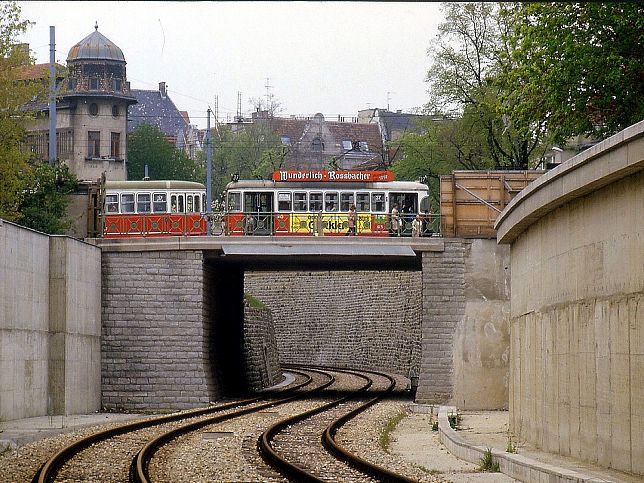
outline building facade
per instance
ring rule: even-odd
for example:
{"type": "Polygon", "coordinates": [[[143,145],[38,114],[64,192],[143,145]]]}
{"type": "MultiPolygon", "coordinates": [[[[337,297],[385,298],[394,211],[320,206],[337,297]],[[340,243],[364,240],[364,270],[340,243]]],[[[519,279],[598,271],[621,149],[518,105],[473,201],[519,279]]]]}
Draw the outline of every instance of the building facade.
{"type": "MultiPolygon", "coordinates": [[[[126,163],[127,112],[129,106],[137,102],[131,94],[126,75],[126,62],[121,49],[99,32],[96,25],[95,31],[70,48],[67,60],[67,73],[59,84],[59,94],[56,106],[56,128],[57,160],[68,165],[81,181],[96,181],[104,172],[107,180],[123,180],[127,178],[126,163]]],[[[49,117],[47,106],[43,104],[35,106],[38,114],[29,127],[28,146],[38,158],[47,159],[49,142],[49,117]]]]}

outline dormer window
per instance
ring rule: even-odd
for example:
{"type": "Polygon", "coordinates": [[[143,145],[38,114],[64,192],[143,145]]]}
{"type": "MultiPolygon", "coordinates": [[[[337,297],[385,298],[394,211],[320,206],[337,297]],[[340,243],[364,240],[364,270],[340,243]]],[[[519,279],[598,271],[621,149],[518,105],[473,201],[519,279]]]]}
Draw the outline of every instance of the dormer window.
{"type": "Polygon", "coordinates": [[[286,136],[281,136],[281,141],[282,145],[287,146],[291,146],[291,142],[290,137],[286,136]]]}
{"type": "Polygon", "coordinates": [[[320,152],[324,151],[324,144],[321,139],[317,137],[313,139],[311,146],[311,150],[314,152],[320,152]]]}
{"type": "Polygon", "coordinates": [[[77,78],[73,77],[69,79],[69,89],[72,90],[76,89],[77,85],[77,78]]]}
{"type": "Polygon", "coordinates": [[[346,150],[351,150],[352,148],[352,142],[349,140],[343,140],[342,143],[343,149],[346,150]]]}
{"type": "Polygon", "coordinates": [[[368,146],[366,141],[360,141],[359,143],[359,147],[360,151],[365,152],[369,151],[368,150],[368,146]]]}
{"type": "Polygon", "coordinates": [[[99,79],[96,77],[90,77],[89,80],[89,90],[99,90],[99,79]]]}
{"type": "Polygon", "coordinates": [[[112,86],[114,91],[122,91],[122,83],[121,79],[113,79],[112,86]]]}

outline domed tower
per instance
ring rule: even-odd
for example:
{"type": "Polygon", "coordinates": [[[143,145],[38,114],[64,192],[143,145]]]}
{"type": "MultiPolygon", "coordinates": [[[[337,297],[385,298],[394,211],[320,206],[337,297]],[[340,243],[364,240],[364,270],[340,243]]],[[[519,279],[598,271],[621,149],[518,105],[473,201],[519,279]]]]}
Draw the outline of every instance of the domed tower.
{"type": "Polygon", "coordinates": [[[108,180],[123,180],[127,178],[126,165],[127,108],[138,101],[131,95],[126,76],[126,62],[122,50],[98,31],[98,25],[94,25],[96,30],[76,44],[70,49],[67,59],[68,75],[63,100],[69,103],[70,123],[73,130],[74,157],[67,162],[80,180],[97,180],[104,171],[108,180]]]}

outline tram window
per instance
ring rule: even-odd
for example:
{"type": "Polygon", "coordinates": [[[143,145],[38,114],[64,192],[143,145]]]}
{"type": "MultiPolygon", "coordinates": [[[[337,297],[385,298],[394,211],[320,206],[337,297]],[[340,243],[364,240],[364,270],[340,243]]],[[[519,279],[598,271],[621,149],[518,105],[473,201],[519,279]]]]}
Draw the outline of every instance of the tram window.
{"type": "Polygon", "coordinates": [[[344,192],[340,194],[340,210],[344,212],[349,210],[350,206],[354,204],[354,193],[346,193],[344,192]]]}
{"type": "Polygon", "coordinates": [[[291,193],[285,192],[282,192],[278,193],[278,211],[291,211],[292,207],[291,198],[291,193]]]}
{"type": "Polygon", "coordinates": [[[372,211],[375,212],[384,212],[385,210],[385,197],[384,193],[372,193],[371,197],[372,207],[372,211]]]}
{"type": "Polygon", "coordinates": [[[309,207],[309,211],[316,212],[322,209],[322,193],[320,192],[311,192],[309,195],[310,204],[309,207]]]}
{"type": "Polygon", "coordinates": [[[295,192],[294,195],[294,210],[297,211],[307,211],[307,193],[305,192],[295,192]]]}
{"type": "Polygon", "coordinates": [[[148,193],[138,193],[137,196],[137,213],[149,213],[151,210],[151,195],[148,193]]]}
{"type": "Polygon", "coordinates": [[[184,196],[182,195],[173,194],[172,196],[171,194],[171,212],[174,213],[183,213],[184,211],[184,196]]]}
{"type": "Polygon", "coordinates": [[[156,213],[167,212],[167,195],[164,193],[153,193],[153,211],[156,213]]]}
{"type": "Polygon", "coordinates": [[[201,212],[201,202],[200,195],[196,194],[194,196],[194,212],[201,212]]]}
{"type": "Polygon", "coordinates": [[[118,211],[118,194],[113,194],[109,195],[106,195],[105,199],[106,211],[109,213],[117,213],[118,211]]]}
{"type": "Polygon", "coordinates": [[[121,194],[121,213],[134,213],[135,211],[134,194],[129,193],[125,194],[121,194]]]}
{"type": "Polygon", "coordinates": [[[326,192],[325,195],[325,210],[331,212],[338,211],[338,199],[339,197],[337,192],[326,192]]]}
{"type": "Polygon", "coordinates": [[[186,212],[190,213],[194,212],[194,198],[192,194],[188,194],[186,197],[186,212]]]}
{"type": "Polygon", "coordinates": [[[227,202],[228,211],[238,211],[236,212],[242,211],[241,202],[241,193],[237,192],[231,192],[233,193],[228,193],[228,204],[227,202]]]}
{"type": "Polygon", "coordinates": [[[360,193],[361,192],[357,193],[357,210],[363,212],[370,212],[370,196],[368,192],[364,192],[360,193]]]}

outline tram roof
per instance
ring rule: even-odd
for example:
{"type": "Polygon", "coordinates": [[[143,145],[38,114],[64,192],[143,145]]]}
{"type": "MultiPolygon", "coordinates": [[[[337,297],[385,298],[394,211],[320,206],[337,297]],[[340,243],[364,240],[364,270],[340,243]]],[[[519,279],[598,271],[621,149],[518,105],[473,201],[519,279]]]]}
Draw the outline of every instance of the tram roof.
{"type": "Polygon", "coordinates": [[[205,186],[200,183],[190,181],[176,180],[150,180],[146,181],[140,180],[134,180],[130,181],[105,181],[105,189],[122,190],[142,190],[165,189],[205,190],[205,186]]]}
{"type": "Polygon", "coordinates": [[[333,189],[356,190],[368,189],[397,190],[428,190],[428,186],[416,181],[398,181],[376,182],[345,182],[311,181],[300,182],[286,181],[256,180],[240,180],[236,182],[231,182],[226,185],[226,190],[235,189],[286,189],[290,190],[305,189],[333,189]]]}

